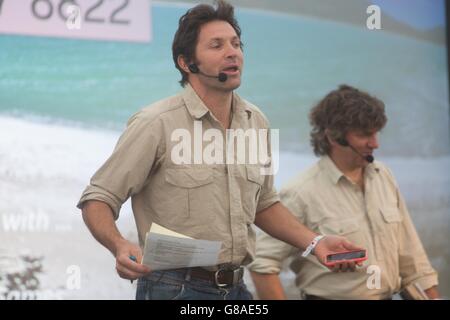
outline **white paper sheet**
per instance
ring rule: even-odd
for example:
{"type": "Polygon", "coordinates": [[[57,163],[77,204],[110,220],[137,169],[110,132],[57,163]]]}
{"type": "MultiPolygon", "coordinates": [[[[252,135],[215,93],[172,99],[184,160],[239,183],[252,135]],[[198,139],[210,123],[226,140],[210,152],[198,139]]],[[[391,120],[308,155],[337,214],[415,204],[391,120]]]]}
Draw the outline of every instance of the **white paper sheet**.
{"type": "Polygon", "coordinates": [[[151,228],[146,237],[142,264],[149,266],[153,271],[180,268],[202,266],[210,266],[217,265],[219,252],[222,244],[220,241],[197,240],[175,232],[153,223],[151,228]]]}

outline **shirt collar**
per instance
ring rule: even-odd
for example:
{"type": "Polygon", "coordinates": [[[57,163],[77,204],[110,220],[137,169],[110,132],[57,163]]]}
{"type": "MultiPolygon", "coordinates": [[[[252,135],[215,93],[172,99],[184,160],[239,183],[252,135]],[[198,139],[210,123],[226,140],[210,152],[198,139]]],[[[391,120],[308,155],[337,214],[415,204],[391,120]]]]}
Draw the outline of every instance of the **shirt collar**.
{"type": "Polygon", "coordinates": [[[323,155],[325,156],[322,156],[319,162],[319,165],[322,170],[324,170],[334,184],[337,184],[341,177],[344,177],[344,174],[339,170],[331,159],[328,155],[323,155]]]}
{"type": "Polygon", "coordinates": [[[373,179],[380,171],[380,169],[377,162],[372,162],[367,165],[365,169],[365,174],[369,179],[373,179]]]}
{"type": "Polygon", "coordinates": [[[187,109],[191,116],[195,118],[195,119],[199,119],[209,112],[209,110],[197,94],[190,84],[186,84],[185,88],[182,94],[183,99],[185,103],[187,109]]]}
{"type": "MultiPolygon", "coordinates": [[[[319,162],[319,166],[324,170],[334,184],[337,184],[341,178],[345,176],[337,167],[330,157],[326,155],[321,158],[319,162]]],[[[369,179],[373,179],[375,175],[379,173],[380,170],[378,164],[375,162],[368,164],[365,168],[364,173],[369,179]]]]}
{"type": "Polygon", "coordinates": [[[252,110],[249,106],[249,104],[236,93],[234,91],[233,96],[233,101],[232,108],[233,116],[236,115],[239,119],[248,120],[251,118],[252,114],[252,110]]]}
{"type": "MultiPolygon", "coordinates": [[[[182,96],[188,111],[194,119],[200,119],[210,111],[197,94],[190,84],[186,84],[184,91],[182,92],[182,96]]],[[[239,115],[246,112],[246,117],[248,120],[251,116],[252,111],[246,102],[242,99],[234,91],[233,95],[233,99],[232,108],[233,114],[239,115]]]]}

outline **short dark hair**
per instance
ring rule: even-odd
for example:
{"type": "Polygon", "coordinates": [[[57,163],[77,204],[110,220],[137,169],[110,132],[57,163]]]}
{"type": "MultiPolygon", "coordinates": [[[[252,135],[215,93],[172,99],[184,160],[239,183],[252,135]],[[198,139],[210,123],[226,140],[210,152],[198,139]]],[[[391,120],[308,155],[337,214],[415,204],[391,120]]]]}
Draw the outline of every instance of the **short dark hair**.
{"type": "Polygon", "coordinates": [[[338,89],[330,92],[311,110],[309,118],[312,129],[310,135],[310,141],[315,154],[319,156],[329,154],[331,147],[327,136],[336,141],[344,139],[348,132],[354,130],[360,130],[369,132],[375,130],[379,131],[387,124],[387,118],[385,114],[385,105],[381,100],[355,88],[348,85],[340,85],[338,89]]]}
{"type": "Polygon", "coordinates": [[[180,83],[183,87],[186,85],[188,79],[188,75],[178,64],[178,56],[183,55],[187,61],[193,61],[195,57],[195,51],[201,26],[212,21],[216,21],[216,20],[228,22],[233,28],[240,40],[241,36],[241,30],[234,16],[234,7],[225,1],[219,0],[215,9],[212,5],[202,4],[198,5],[188,10],[179,20],[179,27],[175,34],[172,46],[173,59],[176,67],[180,72],[182,76],[180,83]]]}

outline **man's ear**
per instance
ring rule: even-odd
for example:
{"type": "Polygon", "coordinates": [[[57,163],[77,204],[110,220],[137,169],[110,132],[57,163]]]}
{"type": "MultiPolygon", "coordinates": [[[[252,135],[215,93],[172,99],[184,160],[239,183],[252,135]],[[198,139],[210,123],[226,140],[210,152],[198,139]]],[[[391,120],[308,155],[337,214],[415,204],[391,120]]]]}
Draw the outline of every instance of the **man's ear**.
{"type": "Polygon", "coordinates": [[[327,130],[326,128],[325,133],[328,143],[332,146],[338,146],[336,145],[342,146],[346,146],[347,144],[346,140],[345,138],[335,139],[332,138],[328,129],[327,130]]]}
{"type": "Polygon", "coordinates": [[[327,129],[325,129],[325,135],[327,140],[330,145],[335,145],[336,143],[336,141],[331,138],[330,135],[329,130],[327,129]]]}
{"type": "Polygon", "coordinates": [[[188,66],[188,64],[187,64],[185,59],[183,55],[179,55],[177,59],[177,62],[180,68],[187,73],[190,73],[188,66]]]}

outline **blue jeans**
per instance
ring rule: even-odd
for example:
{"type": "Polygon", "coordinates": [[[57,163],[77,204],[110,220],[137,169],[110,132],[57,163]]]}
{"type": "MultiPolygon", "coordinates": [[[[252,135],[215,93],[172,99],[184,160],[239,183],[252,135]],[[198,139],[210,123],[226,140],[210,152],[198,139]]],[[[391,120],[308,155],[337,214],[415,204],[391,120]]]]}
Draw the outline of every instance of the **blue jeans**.
{"type": "Polygon", "coordinates": [[[248,290],[242,279],[239,283],[234,286],[219,288],[215,284],[205,280],[197,279],[193,279],[188,276],[188,269],[177,270],[153,271],[149,276],[138,279],[136,295],[136,300],[253,300],[252,294],[248,290]]]}

